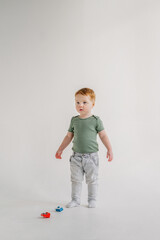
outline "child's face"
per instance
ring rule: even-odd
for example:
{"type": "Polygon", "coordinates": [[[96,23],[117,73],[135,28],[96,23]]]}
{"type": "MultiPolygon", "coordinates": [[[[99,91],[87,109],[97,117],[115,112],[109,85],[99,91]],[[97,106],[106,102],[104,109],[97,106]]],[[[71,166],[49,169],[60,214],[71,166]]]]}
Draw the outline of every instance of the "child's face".
{"type": "Polygon", "coordinates": [[[90,96],[86,96],[79,94],[77,96],[76,94],[75,100],[75,104],[77,112],[78,112],[82,115],[84,115],[90,113],[94,105],[95,104],[91,101],[90,96]]]}

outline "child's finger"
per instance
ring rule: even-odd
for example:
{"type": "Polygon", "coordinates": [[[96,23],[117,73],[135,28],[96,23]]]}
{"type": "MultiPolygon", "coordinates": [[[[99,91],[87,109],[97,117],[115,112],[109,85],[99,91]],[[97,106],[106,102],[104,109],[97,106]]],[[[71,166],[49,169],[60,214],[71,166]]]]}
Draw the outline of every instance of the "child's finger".
{"type": "Polygon", "coordinates": [[[58,159],[61,159],[61,153],[58,154],[58,159]]]}
{"type": "Polygon", "coordinates": [[[57,152],[55,156],[57,159],[60,159],[60,156],[57,152]]]}
{"type": "Polygon", "coordinates": [[[110,156],[108,161],[112,161],[112,157],[110,156]]]}

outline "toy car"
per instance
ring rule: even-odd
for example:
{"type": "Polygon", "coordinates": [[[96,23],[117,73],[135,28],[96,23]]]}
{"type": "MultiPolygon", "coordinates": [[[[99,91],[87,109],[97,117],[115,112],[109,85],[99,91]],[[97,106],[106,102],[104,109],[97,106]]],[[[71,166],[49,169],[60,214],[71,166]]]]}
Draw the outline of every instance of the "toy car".
{"type": "Polygon", "coordinates": [[[58,212],[64,211],[63,210],[63,208],[59,206],[56,208],[57,213],[58,212]]]}
{"type": "Polygon", "coordinates": [[[44,213],[42,213],[41,216],[43,216],[45,218],[50,218],[50,213],[48,212],[44,213]]]}

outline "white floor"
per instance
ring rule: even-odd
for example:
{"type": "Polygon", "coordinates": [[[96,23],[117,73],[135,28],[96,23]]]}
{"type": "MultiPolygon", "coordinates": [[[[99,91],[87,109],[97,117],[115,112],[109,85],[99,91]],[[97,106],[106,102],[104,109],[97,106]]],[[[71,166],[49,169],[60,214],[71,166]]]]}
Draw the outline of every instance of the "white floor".
{"type": "MultiPolygon", "coordinates": [[[[93,209],[87,208],[87,202],[82,204],[80,207],[69,209],[65,208],[66,202],[55,202],[23,200],[6,200],[1,202],[0,207],[0,239],[5,240],[48,240],[52,239],[64,240],[68,239],[79,240],[100,240],[104,239],[115,240],[160,240],[160,224],[159,201],[150,191],[147,195],[141,194],[138,189],[136,193],[123,195],[123,192],[117,191],[116,195],[112,192],[113,194],[98,202],[97,208],[93,209]],[[40,216],[42,212],[46,212],[48,210],[51,214],[51,218],[45,219],[40,216]],[[54,211],[58,205],[64,207],[64,211],[60,213],[54,211]]],[[[101,198],[103,194],[101,191],[101,198]]]]}

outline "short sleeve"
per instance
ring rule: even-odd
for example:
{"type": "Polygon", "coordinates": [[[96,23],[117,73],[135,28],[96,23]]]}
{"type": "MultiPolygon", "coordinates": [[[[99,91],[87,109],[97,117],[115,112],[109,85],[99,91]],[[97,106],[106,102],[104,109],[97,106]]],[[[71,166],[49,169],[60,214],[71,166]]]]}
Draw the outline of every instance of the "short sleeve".
{"type": "Polygon", "coordinates": [[[73,118],[74,118],[73,116],[70,122],[70,125],[68,131],[70,132],[74,132],[73,122],[73,118]]]}
{"type": "Polygon", "coordinates": [[[104,130],[104,128],[102,120],[98,117],[97,120],[97,126],[96,127],[97,133],[103,130],[104,130]]]}

